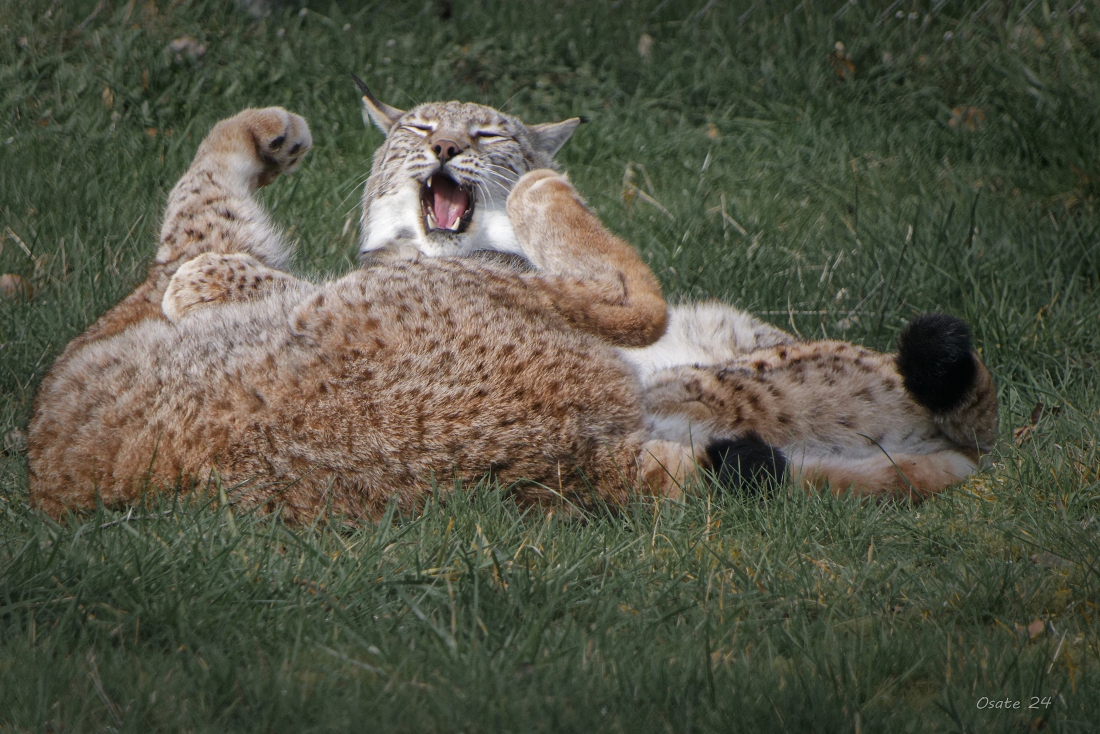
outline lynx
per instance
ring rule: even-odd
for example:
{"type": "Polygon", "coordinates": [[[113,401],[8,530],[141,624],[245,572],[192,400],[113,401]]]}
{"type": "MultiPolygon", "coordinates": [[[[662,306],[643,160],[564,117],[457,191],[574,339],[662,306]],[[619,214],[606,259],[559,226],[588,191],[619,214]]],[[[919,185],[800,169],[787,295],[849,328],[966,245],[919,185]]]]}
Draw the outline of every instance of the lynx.
{"type": "MultiPolygon", "coordinates": [[[[919,317],[899,338],[899,355],[881,355],[845,342],[804,342],[729,306],[714,302],[672,307],[668,331],[652,346],[620,345],[619,354],[639,375],[650,434],[686,446],[708,446],[705,463],[728,475],[735,460],[751,472],[780,473],[788,458],[795,481],[813,487],[828,481],[836,491],[925,497],[970,474],[995,440],[998,422],[997,398],[989,372],[972,352],[967,324],[943,314],[919,317]]],[[[552,156],[567,142],[579,120],[530,127],[492,108],[456,102],[424,104],[406,112],[381,103],[358,78],[365,111],[387,137],[378,150],[364,196],[360,255],[365,263],[402,258],[470,256],[489,251],[521,256],[509,218],[498,214],[512,182],[530,168],[553,166],[552,156]]]]}
{"type": "Polygon", "coordinates": [[[421,501],[434,481],[448,488],[456,480],[477,481],[490,473],[524,502],[621,504],[636,491],[674,497],[703,454],[681,444],[649,438],[637,377],[615,348],[651,344],[664,330],[667,309],[656,280],[632,248],[605,230],[564,177],[549,170],[520,171],[505,200],[507,219],[529,271],[468,258],[400,260],[357,271],[335,281],[313,284],[280,271],[289,250],[252,194],[297,167],[312,144],[306,121],[279,108],[247,110],[214,126],[169,198],[158,253],[146,281],[66,348],[40,386],[29,428],[28,453],[31,501],[49,512],[125,503],[163,487],[221,484],[231,499],[245,507],[281,508],[292,521],[330,510],[352,517],[377,518],[392,499],[407,510],[421,501]]]}
{"type": "Polygon", "coordinates": [[[577,121],[532,127],[490,108],[456,103],[425,105],[406,113],[378,103],[364,88],[365,107],[388,137],[378,152],[364,199],[362,249],[366,269],[317,285],[282,272],[289,251],[251,194],[296,167],[312,143],[304,120],[281,109],[249,110],[215,126],[170,196],[157,257],[145,283],[68,346],[39,387],[28,442],[32,500],[48,511],[128,502],[160,487],[216,481],[242,506],[283,507],[289,519],[305,519],[329,508],[354,517],[377,517],[391,499],[406,509],[420,502],[430,484],[495,476],[523,502],[620,504],[636,490],[674,498],[698,467],[711,467],[728,484],[789,469],[799,483],[874,494],[926,496],[972,472],[996,425],[996,402],[987,371],[972,354],[965,324],[941,315],[918,320],[905,332],[897,358],[834,342],[804,344],[722,304],[681,306],[669,313],[654,276],[630,247],[606,231],[565,178],[553,172],[552,156],[569,137],[577,121]]]}
{"type": "Polygon", "coordinates": [[[366,263],[398,258],[469,256],[478,252],[499,252],[523,257],[523,251],[505,207],[508,196],[519,177],[531,170],[557,168],[552,157],[571,136],[581,119],[574,118],[562,122],[530,126],[491,107],[454,102],[423,104],[406,113],[377,101],[363,82],[354,78],[364,95],[364,109],[387,137],[377,150],[363,197],[360,257],[366,263]]]}

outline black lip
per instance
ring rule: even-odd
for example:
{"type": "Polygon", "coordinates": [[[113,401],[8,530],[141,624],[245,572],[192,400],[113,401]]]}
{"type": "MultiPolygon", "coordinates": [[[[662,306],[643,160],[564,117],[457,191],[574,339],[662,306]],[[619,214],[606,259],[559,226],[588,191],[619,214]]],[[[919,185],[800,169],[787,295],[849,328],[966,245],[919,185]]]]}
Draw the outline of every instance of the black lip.
{"type": "Polygon", "coordinates": [[[438,170],[421,183],[420,199],[422,212],[422,221],[426,234],[431,235],[437,234],[442,235],[458,235],[466,232],[472,220],[474,211],[476,207],[476,201],[474,190],[460,183],[443,170],[438,170]],[[456,230],[448,230],[433,226],[434,217],[432,213],[432,200],[428,184],[437,176],[446,177],[458,187],[464,189],[467,193],[469,202],[466,210],[460,219],[456,230]]]}

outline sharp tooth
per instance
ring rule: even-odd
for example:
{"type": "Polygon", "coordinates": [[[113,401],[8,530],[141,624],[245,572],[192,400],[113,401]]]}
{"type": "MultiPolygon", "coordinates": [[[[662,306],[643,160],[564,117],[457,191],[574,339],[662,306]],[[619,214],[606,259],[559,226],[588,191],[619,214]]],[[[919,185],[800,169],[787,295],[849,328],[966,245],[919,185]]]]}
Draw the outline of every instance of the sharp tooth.
{"type": "Polygon", "coordinates": [[[432,179],[431,177],[427,180],[426,187],[429,189],[433,188],[432,187],[432,179]]]}

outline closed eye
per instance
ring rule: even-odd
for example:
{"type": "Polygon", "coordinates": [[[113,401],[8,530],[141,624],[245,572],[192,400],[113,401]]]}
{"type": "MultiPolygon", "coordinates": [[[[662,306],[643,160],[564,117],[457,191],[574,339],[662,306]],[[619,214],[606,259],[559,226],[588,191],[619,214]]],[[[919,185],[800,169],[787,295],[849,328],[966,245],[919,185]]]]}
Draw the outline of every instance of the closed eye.
{"type": "Polygon", "coordinates": [[[401,126],[407,130],[421,137],[426,137],[433,132],[433,128],[431,126],[424,124],[410,123],[406,123],[401,126]]]}
{"type": "Polygon", "coordinates": [[[492,143],[510,139],[508,136],[494,131],[477,131],[473,134],[480,142],[487,143],[492,143]]]}

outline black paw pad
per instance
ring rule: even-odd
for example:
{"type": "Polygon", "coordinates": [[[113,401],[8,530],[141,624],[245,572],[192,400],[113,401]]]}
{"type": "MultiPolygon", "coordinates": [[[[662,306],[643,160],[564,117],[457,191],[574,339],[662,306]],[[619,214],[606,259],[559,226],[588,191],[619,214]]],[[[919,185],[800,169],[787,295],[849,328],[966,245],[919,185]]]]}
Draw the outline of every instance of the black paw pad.
{"type": "Polygon", "coordinates": [[[740,438],[716,440],[708,446],[706,452],[712,468],[718,480],[723,487],[737,491],[750,490],[758,490],[767,483],[778,483],[786,471],[787,465],[786,459],[781,451],[765,442],[760,436],[754,433],[750,433],[740,438]]]}
{"type": "Polygon", "coordinates": [[[956,407],[975,383],[977,368],[973,357],[970,330],[965,321],[947,314],[933,313],[918,316],[903,330],[898,339],[897,367],[903,379],[904,387],[917,402],[935,412],[947,412],[956,407]]]}

